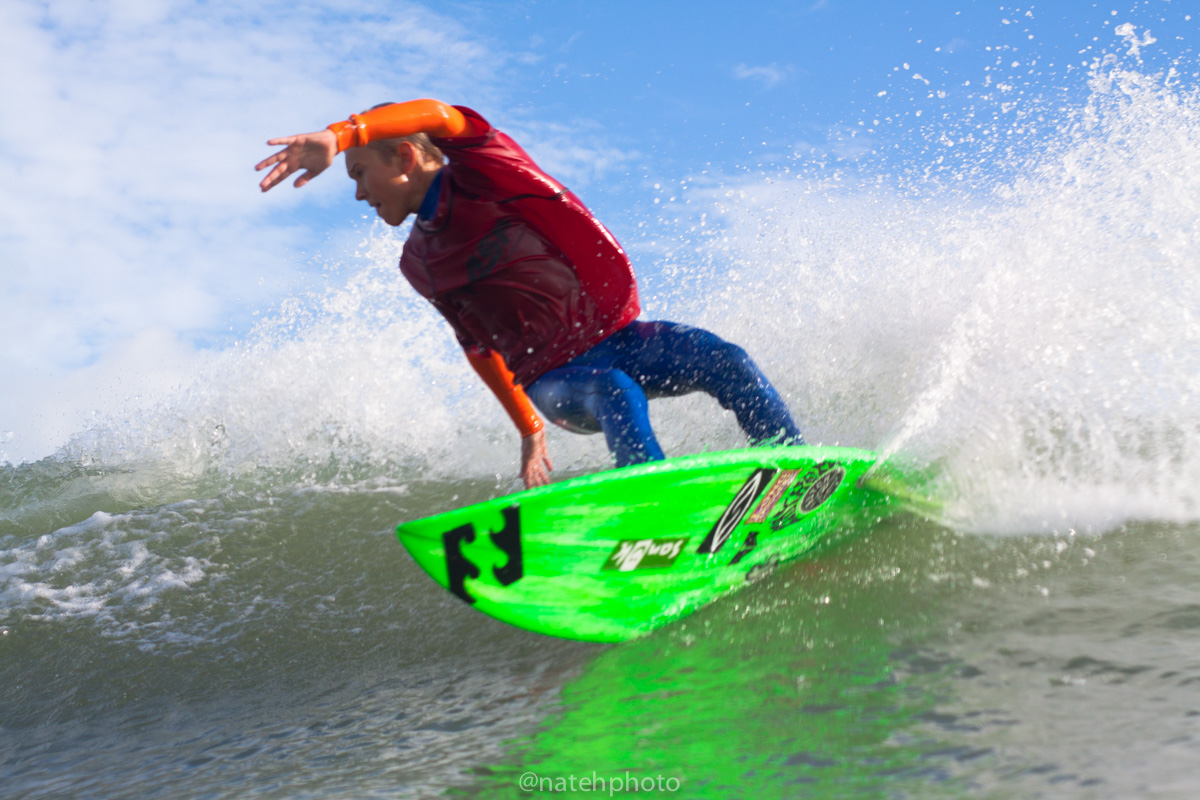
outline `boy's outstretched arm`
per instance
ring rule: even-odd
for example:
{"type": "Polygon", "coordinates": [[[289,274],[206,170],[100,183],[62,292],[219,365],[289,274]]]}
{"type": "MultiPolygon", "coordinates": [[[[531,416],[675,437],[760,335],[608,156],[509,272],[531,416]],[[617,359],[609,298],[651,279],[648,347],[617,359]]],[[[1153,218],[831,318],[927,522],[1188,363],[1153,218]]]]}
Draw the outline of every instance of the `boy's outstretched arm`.
{"type": "Polygon", "coordinates": [[[256,172],[274,166],[260,184],[262,191],[268,191],[299,170],[305,170],[293,184],[299,188],[328,168],[337,154],[351,147],[364,146],[372,141],[422,133],[441,138],[469,135],[473,132],[471,122],[456,108],[437,100],[422,99],[384,105],[333,124],[321,131],[271,139],[266,144],[286,147],[255,166],[256,172]]]}

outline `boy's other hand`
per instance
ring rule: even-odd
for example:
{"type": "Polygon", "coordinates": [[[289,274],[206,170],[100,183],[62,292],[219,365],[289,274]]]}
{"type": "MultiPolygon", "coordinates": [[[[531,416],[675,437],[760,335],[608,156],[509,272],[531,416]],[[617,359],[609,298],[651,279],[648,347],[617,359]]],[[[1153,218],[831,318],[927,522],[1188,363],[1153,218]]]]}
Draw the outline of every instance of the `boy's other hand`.
{"type": "Polygon", "coordinates": [[[549,473],[553,468],[547,453],[544,431],[538,431],[530,435],[522,438],[521,468],[522,478],[527,489],[549,484],[550,480],[549,473]]]}

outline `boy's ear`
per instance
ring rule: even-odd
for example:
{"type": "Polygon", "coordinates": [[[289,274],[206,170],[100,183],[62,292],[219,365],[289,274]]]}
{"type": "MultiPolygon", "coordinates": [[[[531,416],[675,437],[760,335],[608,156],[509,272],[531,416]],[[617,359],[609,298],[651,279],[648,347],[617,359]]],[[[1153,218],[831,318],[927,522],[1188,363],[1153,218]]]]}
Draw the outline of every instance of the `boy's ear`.
{"type": "Polygon", "coordinates": [[[410,142],[404,141],[397,144],[396,157],[398,160],[398,167],[403,173],[408,173],[414,170],[419,163],[419,154],[416,147],[410,142]]]}

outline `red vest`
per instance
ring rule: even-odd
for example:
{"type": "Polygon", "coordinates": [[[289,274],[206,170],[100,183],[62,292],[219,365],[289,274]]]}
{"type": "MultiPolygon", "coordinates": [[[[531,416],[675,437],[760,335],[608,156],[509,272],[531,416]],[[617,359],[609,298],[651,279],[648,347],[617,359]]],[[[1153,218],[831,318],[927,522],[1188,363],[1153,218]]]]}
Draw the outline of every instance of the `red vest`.
{"type": "Polygon", "coordinates": [[[433,140],[447,157],[437,209],[432,220],[416,220],[402,253],[399,267],[411,284],[446,316],[464,349],[499,351],[518,384],[528,385],[543,373],[573,359],[637,317],[640,311],[636,283],[629,259],[610,233],[571,192],[541,170],[520,146],[469,108],[457,107],[484,134],[433,140]]]}

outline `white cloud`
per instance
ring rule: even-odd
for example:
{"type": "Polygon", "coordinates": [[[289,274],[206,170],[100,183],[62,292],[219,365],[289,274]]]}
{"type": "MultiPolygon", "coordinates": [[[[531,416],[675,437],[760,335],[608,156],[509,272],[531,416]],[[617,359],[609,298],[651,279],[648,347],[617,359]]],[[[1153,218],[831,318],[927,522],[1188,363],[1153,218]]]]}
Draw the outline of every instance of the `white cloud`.
{"type": "MultiPolygon", "coordinates": [[[[505,108],[518,56],[496,51],[496,44],[451,19],[411,3],[344,0],[237,2],[230,0],[5,0],[0,9],[0,245],[0,461],[41,458],[99,403],[89,383],[104,384],[104,408],[120,413],[114,393],[122,386],[147,397],[186,372],[187,353],[245,332],[250,315],[314,280],[313,252],[339,249],[359,221],[341,165],[299,192],[286,185],[262,196],[253,165],[271,152],[267,138],[315,129],[381,101],[434,96],[485,110],[505,108]]],[[[561,126],[530,120],[517,137],[573,188],[620,164],[630,155],[603,143],[598,132],[580,137],[561,126]]]]}
{"type": "MultiPolygon", "coordinates": [[[[0,373],[8,376],[0,402],[0,430],[18,429],[35,414],[34,398],[78,390],[72,372],[127,352],[151,352],[128,347],[148,330],[169,331],[183,346],[228,335],[230,321],[267,302],[297,280],[322,233],[298,225],[301,207],[347,199],[345,181],[321,180],[297,194],[289,185],[262,197],[252,165],[269,153],[265,139],[320,127],[380,100],[430,96],[488,101],[505,60],[454,22],[415,6],[392,3],[384,16],[375,4],[336,2],[300,4],[123,0],[92,2],[7,0],[0,10],[0,211],[0,373]]],[[[122,357],[122,370],[155,370],[158,362],[122,357]]]]}
{"type": "Polygon", "coordinates": [[[765,89],[770,89],[782,82],[793,74],[794,68],[790,65],[779,65],[775,63],[759,66],[750,66],[740,62],[733,67],[733,76],[739,80],[755,80],[760,82],[765,89]]]}
{"type": "Polygon", "coordinates": [[[115,344],[100,363],[75,370],[60,370],[48,364],[7,365],[6,382],[20,388],[20,394],[5,392],[0,399],[0,462],[28,460],[51,452],[98,417],[116,413],[134,403],[150,406],[155,398],[186,384],[211,356],[179,341],[175,332],[165,325],[145,327],[134,335],[115,344]]]}
{"type": "Polygon", "coordinates": [[[586,120],[573,120],[570,124],[554,121],[514,120],[505,126],[508,133],[516,139],[542,169],[575,191],[616,170],[625,168],[642,155],[637,151],[613,144],[611,140],[599,126],[586,120]]]}

